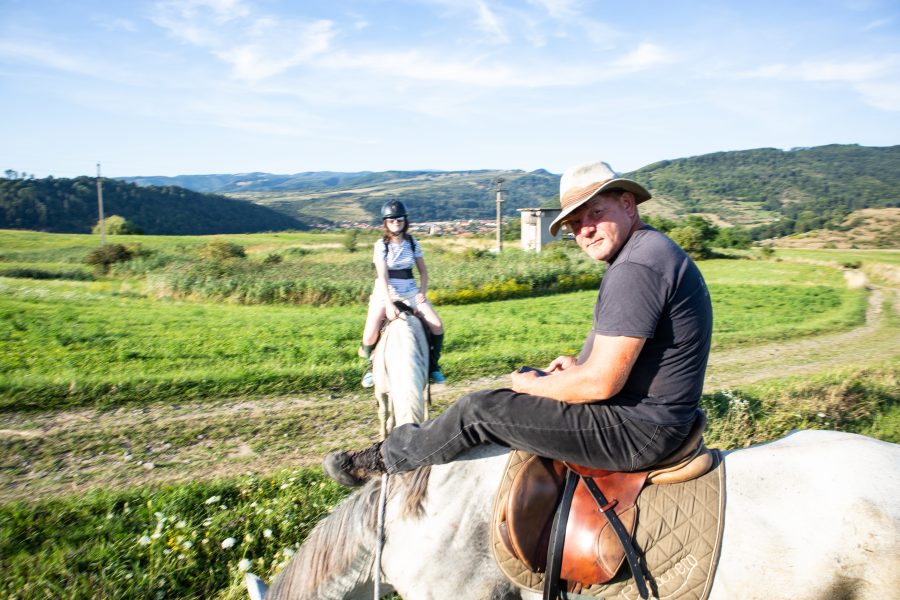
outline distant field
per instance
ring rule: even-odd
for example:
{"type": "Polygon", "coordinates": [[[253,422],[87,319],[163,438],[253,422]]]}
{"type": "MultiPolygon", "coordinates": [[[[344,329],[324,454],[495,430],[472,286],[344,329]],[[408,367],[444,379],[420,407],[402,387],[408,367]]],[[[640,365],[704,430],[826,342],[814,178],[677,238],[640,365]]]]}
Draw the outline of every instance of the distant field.
{"type": "Polygon", "coordinates": [[[881,249],[821,249],[809,250],[790,248],[777,248],[776,255],[781,256],[821,261],[828,260],[840,263],[858,261],[889,264],[900,267],[900,249],[895,250],[881,249]]]}
{"type": "MultiPolygon", "coordinates": [[[[0,230],[0,267],[7,261],[30,261],[67,263],[80,262],[88,252],[99,245],[99,236],[84,234],[49,234],[38,232],[14,230],[0,230]]],[[[161,249],[195,248],[203,245],[214,239],[220,239],[235,242],[252,249],[289,247],[295,245],[314,245],[339,244],[343,236],[337,233],[286,232],[278,233],[244,234],[205,236],[107,236],[107,243],[139,244],[148,248],[161,249]]]]}

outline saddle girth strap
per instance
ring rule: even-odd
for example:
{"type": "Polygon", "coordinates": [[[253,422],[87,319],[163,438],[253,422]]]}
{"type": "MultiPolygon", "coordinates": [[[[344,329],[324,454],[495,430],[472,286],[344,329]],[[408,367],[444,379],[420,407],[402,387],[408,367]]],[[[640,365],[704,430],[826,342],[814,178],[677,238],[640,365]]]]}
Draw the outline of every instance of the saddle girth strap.
{"type": "Polygon", "coordinates": [[[571,470],[567,470],[563,493],[552,524],[547,559],[547,569],[543,589],[543,600],[557,600],[559,593],[560,576],[562,565],[563,551],[566,529],[573,497],[579,476],[571,470]]]}
{"type": "Polygon", "coordinates": [[[646,585],[646,579],[638,557],[633,545],[632,540],[618,516],[612,508],[593,478],[586,476],[581,476],[581,478],[597,504],[600,510],[606,518],[622,544],[629,567],[641,598],[647,600],[649,595],[646,585]]]}

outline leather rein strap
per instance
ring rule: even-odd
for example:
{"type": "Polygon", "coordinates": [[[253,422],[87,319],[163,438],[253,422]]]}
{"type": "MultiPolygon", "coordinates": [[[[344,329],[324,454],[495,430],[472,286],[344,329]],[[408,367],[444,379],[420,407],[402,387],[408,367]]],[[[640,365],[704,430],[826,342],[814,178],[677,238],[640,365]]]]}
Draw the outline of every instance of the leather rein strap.
{"type": "Polygon", "coordinates": [[[552,524],[547,559],[547,571],[544,582],[543,595],[543,600],[554,600],[558,598],[563,549],[566,527],[574,493],[579,477],[576,473],[567,469],[566,477],[563,494],[552,524]]]}
{"type": "Polygon", "coordinates": [[[647,600],[649,596],[644,573],[630,537],[618,516],[613,509],[617,501],[610,503],[592,478],[588,476],[580,476],[568,468],[563,494],[552,525],[547,560],[547,572],[544,583],[543,600],[557,600],[560,593],[560,577],[566,528],[573,497],[579,478],[581,479],[597,504],[600,511],[606,518],[622,544],[629,567],[641,598],[647,600]]]}
{"type": "Polygon", "coordinates": [[[582,476],[582,480],[587,487],[599,508],[609,522],[623,546],[627,560],[641,598],[646,600],[649,596],[645,581],[645,576],[631,539],[618,516],[594,480],[590,477],[582,476]]]}

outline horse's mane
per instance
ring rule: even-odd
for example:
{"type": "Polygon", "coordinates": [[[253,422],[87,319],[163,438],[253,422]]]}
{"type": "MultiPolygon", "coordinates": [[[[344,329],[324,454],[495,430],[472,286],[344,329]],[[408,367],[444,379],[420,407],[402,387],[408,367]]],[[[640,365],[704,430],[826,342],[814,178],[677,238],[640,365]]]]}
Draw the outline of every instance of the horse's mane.
{"type": "MultiPolygon", "coordinates": [[[[275,581],[266,596],[267,600],[306,598],[326,599],[332,597],[344,597],[345,591],[370,577],[375,552],[378,503],[382,480],[376,477],[358,492],[350,496],[327,517],[316,525],[298,552],[275,581]]],[[[402,518],[418,518],[424,515],[424,502],[431,468],[423,467],[412,472],[393,475],[389,478],[388,491],[389,502],[398,498],[402,501],[402,518]]]]}

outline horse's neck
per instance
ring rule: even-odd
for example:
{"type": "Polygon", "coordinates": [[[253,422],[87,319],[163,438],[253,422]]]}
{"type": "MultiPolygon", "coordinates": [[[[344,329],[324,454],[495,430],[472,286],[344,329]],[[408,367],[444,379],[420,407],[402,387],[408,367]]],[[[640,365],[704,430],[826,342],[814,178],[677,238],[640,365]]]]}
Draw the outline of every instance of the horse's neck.
{"type": "Polygon", "coordinates": [[[373,355],[373,366],[377,393],[389,393],[402,396],[420,396],[426,382],[428,362],[428,346],[423,326],[419,319],[410,315],[406,315],[388,324],[383,332],[373,355]],[[397,375],[392,378],[388,378],[389,371],[397,375]]]}
{"type": "MultiPolygon", "coordinates": [[[[432,467],[424,507],[424,516],[420,518],[404,518],[388,517],[389,526],[382,564],[386,577],[404,598],[507,597],[493,592],[509,585],[492,560],[487,529],[496,489],[509,451],[497,446],[485,446],[468,452],[451,464],[432,467]]],[[[399,506],[391,506],[394,516],[399,510],[399,506]]]]}
{"type": "Polygon", "coordinates": [[[444,502],[458,504],[460,499],[474,495],[479,498],[487,497],[492,499],[508,457],[509,450],[495,445],[485,445],[468,451],[457,458],[452,464],[433,466],[429,486],[428,502],[437,504],[439,509],[444,502]],[[470,494],[464,495],[464,491],[470,494]]]}

